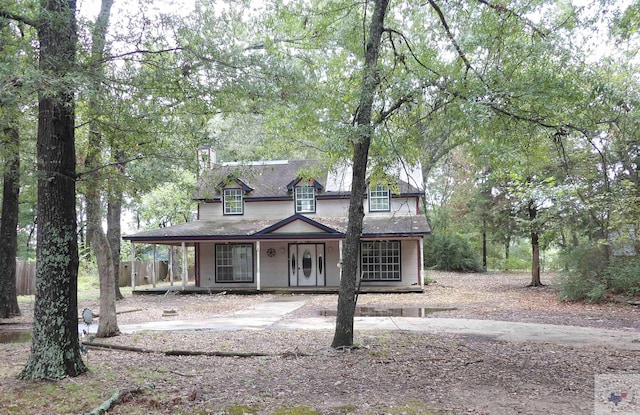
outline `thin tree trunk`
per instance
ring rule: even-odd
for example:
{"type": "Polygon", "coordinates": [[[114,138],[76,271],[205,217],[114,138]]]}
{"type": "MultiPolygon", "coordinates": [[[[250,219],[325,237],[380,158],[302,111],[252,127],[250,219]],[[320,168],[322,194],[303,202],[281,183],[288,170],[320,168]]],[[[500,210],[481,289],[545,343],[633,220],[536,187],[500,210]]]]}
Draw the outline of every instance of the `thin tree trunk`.
{"type": "Polygon", "coordinates": [[[531,236],[532,258],[532,278],[531,282],[528,286],[537,287],[542,286],[540,272],[540,263],[539,240],[539,235],[537,231],[537,227],[535,221],[537,217],[537,207],[533,201],[530,201],[528,206],[529,218],[531,226],[531,236]]]}
{"type": "Polygon", "coordinates": [[[36,285],[32,344],[30,356],[20,376],[24,380],[57,380],[84,373],[88,370],[81,358],[78,337],[77,283],[78,265],[76,202],[75,117],[74,88],[66,78],[74,70],[77,38],[75,17],[76,5],[74,0],[47,0],[42,3],[39,18],[38,30],[40,53],[39,65],[43,75],[49,77],[48,87],[56,90],[40,91],[37,141],[38,213],[36,285]]]}
{"type": "Polygon", "coordinates": [[[487,226],[487,222],[486,218],[483,218],[482,240],[482,247],[483,267],[483,271],[487,271],[488,267],[487,256],[487,234],[486,230],[487,226]]]}
{"type": "Polygon", "coordinates": [[[21,315],[17,299],[16,278],[17,232],[19,208],[20,174],[20,162],[19,147],[20,137],[17,128],[11,127],[5,131],[6,135],[2,141],[5,152],[5,156],[3,180],[2,213],[0,227],[0,318],[7,318],[12,316],[21,315]]]}
{"type": "Polygon", "coordinates": [[[378,60],[381,37],[384,29],[383,25],[389,0],[375,0],[374,10],[369,29],[369,37],[365,51],[365,65],[359,106],[354,119],[353,154],[353,169],[351,195],[348,213],[348,223],[343,252],[343,271],[339,291],[336,325],[332,346],[334,348],[353,346],[354,324],[354,319],[356,300],[356,286],[358,278],[358,256],[364,216],[363,203],[366,192],[366,173],[369,149],[373,133],[372,116],[373,103],[380,80],[378,74],[378,60]]]}
{"type": "Polygon", "coordinates": [[[505,264],[505,270],[509,270],[510,249],[510,242],[511,238],[510,234],[505,237],[504,244],[505,264]]]}
{"type": "MultiPolygon", "coordinates": [[[[115,281],[114,288],[116,301],[124,298],[119,287],[119,277],[121,246],[121,216],[123,195],[121,190],[110,187],[107,206],[107,237],[111,253],[115,281]]],[[[123,171],[117,166],[117,170],[120,174],[123,171]]]]}
{"type": "MultiPolygon", "coordinates": [[[[115,286],[116,280],[111,248],[107,236],[102,227],[102,214],[101,185],[104,181],[101,173],[101,155],[103,144],[103,140],[95,122],[91,120],[89,127],[88,148],[86,162],[86,168],[89,173],[86,182],[86,197],[87,233],[96,258],[100,284],[100,316],[96,337],[111,337],[119,334],[115,304],[116,298],[115,286]]],[[[93,81],[95,90],[99,91],[103,75],[102,62],[105,46],[106,32],[113,0],[102,0],[101,9],[95,24],[92,40],[93,81]]],[[[95,97],[89,100],[89,109],[99,108],[99,102],[95,97]]]]}

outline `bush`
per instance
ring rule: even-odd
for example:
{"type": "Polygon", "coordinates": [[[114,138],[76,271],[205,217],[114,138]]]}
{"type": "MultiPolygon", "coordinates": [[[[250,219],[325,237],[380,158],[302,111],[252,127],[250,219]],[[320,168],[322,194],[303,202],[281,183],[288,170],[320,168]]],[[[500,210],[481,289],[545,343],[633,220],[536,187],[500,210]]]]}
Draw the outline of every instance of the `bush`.
{"type": "Polygon", "coordinates": [[[460,235],[451,235],[443,234],[430,236],[426,239],[425,252],[425,264],[428,268],[449,271],[472,272],[478,272],[482,270],[480,262],[478,258],[474,253],[469,242],[460,235]]]}
{"type": "Polygon", "coordinates": [[[604,252],[602,247],[598,245],[584,245],[575,249],[566,255],[565,253],[568,270],[562,273],[559,280],[560,286],[560,298],[575,301],[585,300],[592,303],[601,301],[606,293],[606,282],[604,278],[604,272],[606,265],[604,252]]]}
{"type": "Polygon", "coordinates": [[[611,292],[617,294],[621,294],[631,296],[640,296],[640,258],[636,256],[634,257],[616,257],[605,270],[605,277],[611,292]]]}
{"type": "Polygon", "coordinates": [[[590,303],[600,302],[610,293],[632,296],[640,295],[640,257],[617,257],[607,264],[602,246],[596,245],[587,245],[579,248],[571,252],[566,258],[569,270],[564,272],[559,279],[561,298],[573,301],[585,300],[590,303]]]}

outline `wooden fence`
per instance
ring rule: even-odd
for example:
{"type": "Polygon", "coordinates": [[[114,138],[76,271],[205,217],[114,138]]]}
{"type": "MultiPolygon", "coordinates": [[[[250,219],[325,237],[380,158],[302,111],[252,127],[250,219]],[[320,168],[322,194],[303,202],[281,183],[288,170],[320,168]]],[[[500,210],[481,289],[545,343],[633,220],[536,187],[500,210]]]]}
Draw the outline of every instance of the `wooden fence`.
{"type": "Polygon", "coordinates": [[[35,279],[36,269],[35,262],[20,261],[16,261],[16,287],[17,295],[31,295],[35,294],[35,279]]]}
{"type": "MultiPolygon", "coordinates": [[[[35,283],[36,267],[35,262],[17,261],[16,276],[16,285],[17,295],[31,295],[35,294],[35,283]]],[[[152,284],[152,261],[137,261],[134,263],[136,279],[136,286],[152,284]]],[[[121,262],[119,271],[118,282],[120,287],[131,286],[131,262],[121,262]]],[[[167,261],[156,261],[156,278],[158,283],[169,281],[167,261]]],[[[194,281],[194,269],[191,265],[188,270],[189,281],[194,281]]],[[[174,282],[181,281],[182,277],[181,273],[177,272],[174,275],[174,282]]]]}

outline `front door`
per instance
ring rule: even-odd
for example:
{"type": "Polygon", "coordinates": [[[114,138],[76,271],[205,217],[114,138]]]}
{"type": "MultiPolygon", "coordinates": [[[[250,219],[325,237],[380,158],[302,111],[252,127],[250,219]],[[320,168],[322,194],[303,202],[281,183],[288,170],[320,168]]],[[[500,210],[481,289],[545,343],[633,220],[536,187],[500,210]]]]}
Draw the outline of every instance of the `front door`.
{"type": "Polygon", "coordinates": [[[324,244],[289,244],[289,260],[290,286],[325,286],[325,279],[324,275],[325,271],[324,244]]]}

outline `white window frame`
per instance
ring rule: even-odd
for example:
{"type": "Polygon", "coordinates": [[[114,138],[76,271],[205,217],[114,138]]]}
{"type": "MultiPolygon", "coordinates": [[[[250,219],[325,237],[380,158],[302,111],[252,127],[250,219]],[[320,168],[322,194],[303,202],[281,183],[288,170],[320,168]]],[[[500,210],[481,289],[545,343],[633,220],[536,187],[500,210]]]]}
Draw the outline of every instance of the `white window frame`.
{"type": "Polygon", "coordinates": [[[295,196],[295,213],[314,213],[316,209],[315,198],[315,187],[310,185],[303,185],[301,186],[295,186],[294,190],[295,196]]]}
{"type": "Polygon", "coordinates": [[[243,193],[242,189],[238,188],[228,188],[223,190],[223,211],[224,215],[243,215],[244,211],[244,206],[243,193]]]}
{"type": "Polygon", "coordinates": [[[401,281],[401,241],[362,241],[360,247],[360,259],[362,274],[362,281],[401,281]]]}
{"type": "Polygon", "coordinates": [[[215,261],[216,283],[254,283],[253,262],[253,244],[215,244],[215,261]]]}
{"type": "Polygon", "coordinates": [[[369,193],[368,197],[369,203],[369,212],[390,212],[390,190],[388,186],[381,185],[369,186],[369,193]]]}

